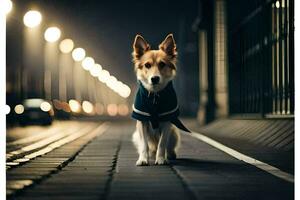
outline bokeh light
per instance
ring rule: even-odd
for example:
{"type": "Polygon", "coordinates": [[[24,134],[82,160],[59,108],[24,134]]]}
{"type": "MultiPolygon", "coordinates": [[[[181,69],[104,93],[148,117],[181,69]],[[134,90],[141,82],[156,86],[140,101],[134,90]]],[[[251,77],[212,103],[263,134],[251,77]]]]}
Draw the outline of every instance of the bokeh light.
{"type": "Polygon", "coordinates": [[[94,59],[90,57],[86,57],[82,62],[82,65],[83,69],[87,70],[87,71],[91,69],[94,65],[95,63],[94,59]]]}
{"type": "Polygon", "coordinates": [[[55,27],[50,27],[48,28],[47,28],[44,34],[44,37],[46,41],[52,43],[57,41],[57,39],[58,41],[61,35],[61,32],[59,28],[55,27]]]}
{"type": "Polygon", "coordinates": [[[42,111],[47,112],[51,110],[51,104],[45,101],[46,102],[41,103],[40,107],[42,111]]]}
{"type": "Polygon", "coordinates": [[[104,113],[104,108],[103,104],[99,103],[96,103],[95,106],[95,112],[99,115],[103,115],[104,113]]]}
{"type": "Polygon", "coordinates": [[[73,99],[71,99],[70,101],[69,99],[69,104],[71,111],[75,113],[79,113],[81,110],[81,106],[79,102],[73,99]]]}
{"type": "Polygon", "coordinates": [[[24,106],[20,104],[19,104],[15,106],[14,110],[16,114],[22,114],[24,111],[24,106]]]}
{"type": "Polygon", "coordinates": [[[127,116],[129,114],[129,110],[127,105],[125,104],[121,104],[119,105],[118,106],[118,114],[122,116],[127,116]]]}
{"type": "Polygon", "coordinates": [[[106,70],[101,70],[101,72],[100,72],[98,77],[99,81],[103,82],[101,83],[106,83],[108,80],[110,76],[110,73],[106,70]]]}
{"type": "Polygon", "coordinates": [[[35,10],[31,10],[29,11],[24,15],[23,20],[23,21],[25,25],[26,26],[30,28],[33,28],[37,26],[41,23],[42,19],[42,16],[40,12],[35,10]]]}
{"type": "Polygon", "coordinates": [[[118,106],[115,104],[109,104],[107,107],[107,112],[109,116],[116,116],[118,113],[118,106]]]}
{"type": "Polygon", "coordinates": [[[10,106],[6,104],[4,110],[5,110],[5,114],[8,115],[9,114],[11,110],[10,106]]]}
{"type": "Polygon", "coordinates": [[[88,101],[83,101],[82,106],[83,111],[88,114],[93,114],[94,110],[94,107],[92,103],[88,101]]]}
{"type": "Polygon", "coordinates": [[[11,12],[13,5],[12,1],[10,0],[5,0],[4,3],[4,8],[6,15],[11,12]]]}
{"type": "Polygon", "coordinates": [[[61,52],[64,53],[69,53],[73,50],[74,46],[74,42],[70,39],[65,39],[61,41],[59,47],[61,52]]]}
{"type": "Polygon", "coordinates": [[[94,77],[98,77],[101,72],[102,68],[103,67],[99,64],[95,64],[90,70],[90,74],[94,77]]]}
{"type": "Polygon", "coordinates": [[[72,53],[72,58],[75,59],[73,60],[78,62],[84,59],[86,54],[84,49],[82,48],[78,48],[74,49],[72,53]]]}

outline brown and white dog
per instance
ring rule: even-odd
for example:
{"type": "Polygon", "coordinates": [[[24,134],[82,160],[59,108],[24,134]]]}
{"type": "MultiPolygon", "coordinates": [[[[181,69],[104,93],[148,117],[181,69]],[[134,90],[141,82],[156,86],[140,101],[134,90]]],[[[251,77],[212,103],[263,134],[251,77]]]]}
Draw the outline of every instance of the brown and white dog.
{"type": "MultiPolygon", "coordinates": [[[[169,82],[173,80],[176,74],[176,64],[177,54],[176,45],[172,34],[169,34],[159,46],[159,50],[151,50],[149,45],[142,36],[138,35],[135,38],[133,45],[133,53],[132,53],[135,70],[138,80],[149,93],[158,93],[166,87],[169,82]]],[[[180,135],[178,129],[172,123],[167,121],[159,122],[159,125],[157,129],[153,129],[149,121],[140,121],[138,120],[136,124],[136,130],[133,135],[132,139],[138,151],[139,157],[136,163],[136,166],[149,165],[149,157],[155,156],[155,164],[160,165],[167,164],[169,159],[176,159],[176,152],[180,143],[180,135]]]]}

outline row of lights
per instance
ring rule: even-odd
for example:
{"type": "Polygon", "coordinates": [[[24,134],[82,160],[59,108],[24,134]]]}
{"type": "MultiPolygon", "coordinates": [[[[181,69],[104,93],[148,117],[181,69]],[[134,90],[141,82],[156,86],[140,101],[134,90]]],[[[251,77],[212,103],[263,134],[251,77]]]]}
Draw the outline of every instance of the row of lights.
{"type": "MultiPolygon", "coordinates": [[[[69,101],[70,110],[75,113],[79,113],[83,111],[84,113],[89,114],[95,114],[102,115],[105,113],[105,109],[103,104],[97,103],[94,106],[91,102],[87,101],[83,101],[81,105],[78,101],[72,99],[72,100],[69,101]]],[[[110,116],[114,116],[119,115],[124,116],[128,115],[129,111],[128,106],[125,104],[118,104],[120,105],[114,104],[108,104],[106,108],[106,113],[110,116]]]]}
{"type": "MultiPolygon", "coordinates": [[[[54,102],[54,107],[59,110],[63,110],[67,112],[72,112],[77,114],[82,113],[90,115],[98,114],[99,115],[104,115],[105,113],[105,108],[103,104],[97,103],[94,106],[91,102],[87,101],[83,101],[81,105],[78,101],[72,99],[67,103],[63,104],[62,102],[54,102]]],[[[129,111],[128,105],[124,104],[108,104],[106,108],[106,113],[110,116],[118,116],[116,115],[124,116],[128,115],[129,111]]],[[[51,104],[45,101],[46,102],[41,103],[40,108],[41,110],[45,112],[49,112],[52,108],[51,104]]],[[[23,105],[19,104],[14,107],[14,112],[19,115],[24,113],[25,109],[23,105]]],[[[6,105],[5,109],[5,113],[8,114],[12,111],[9,105],[6,105]]]]}
{"type": "MultiPolygon", "coordinates": [[[[91,76],[98,78],[99,81],[105,84],[112,90],[122,97],[127,98],[130,96],[131,90],[128,85],[125,84],[120,81],[114,76],[110,74],[107,70],[103,69],[101,65],[95,62],[95,60],[91,57],[86,56],[86,51],[82,48],[74,48],[74,42],[70,39],[64,39],[59,43],[59,48],[61,52],[66,54],[72,52],[72,57],[75,62],[80,62],[83,69],[89,72],[91,76]]],[[[42,16],[40,12],[35,10],[30,10],[24,15],[23,19],[24,25],[30,28],[35,28],[40,24],[42,20],[42,16]]],[[[46,41],[51,43],[55,42],[59,40],[61,36],[61,32],[59,28],[55,27],[50,27],[45,30],[44,37],[46,41]]],[[[9,0],[7,0],[7,13],[12,9],[12,2],[9,0]]]]}

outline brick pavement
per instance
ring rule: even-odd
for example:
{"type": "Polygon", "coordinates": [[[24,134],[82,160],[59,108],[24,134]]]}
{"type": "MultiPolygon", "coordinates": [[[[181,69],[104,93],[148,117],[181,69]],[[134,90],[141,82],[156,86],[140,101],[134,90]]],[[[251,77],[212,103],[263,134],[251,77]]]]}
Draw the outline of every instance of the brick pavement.
{"type": "MultiPolygon", "coordinates": [[[[293,199],[294,188],[292,184],[275,177],[250,165],[235,159],[220,151],[198,140],[187,135],[182,135],[182,146],[180,150],[178,160],[171,162],[171,165],[161,166],[155,166],[151,161],[151,166],[139,167],[135,166],[137,154],[131,141],[131,135],[134,128],[133,123],[112,123],[106,132],[94,139],[80,150],[67,164],[28,188],[19,193],[10,199],[30,200],[45,199],[83,200],[96,199],[163,199],[231,199],[293,199]]],[[[49,158],[58,158],[62,155],[68,157],[67,151],[59,151],[49,153],[18,168],[16,173],[10,174],[16,176],[28,176],[28,180],[40,175],[41,171],[51,170],[55,165],[51,163],[47,164],[47,159],[58,164],[62,161],[49,158]],[[29,164],[41,166],[36,172],[30,170],[29,164]],[[35,160],[42,160],[46,159],[42,166],[35,160]],[[60,156],[55,156],[56,152],[60,156]]]]}

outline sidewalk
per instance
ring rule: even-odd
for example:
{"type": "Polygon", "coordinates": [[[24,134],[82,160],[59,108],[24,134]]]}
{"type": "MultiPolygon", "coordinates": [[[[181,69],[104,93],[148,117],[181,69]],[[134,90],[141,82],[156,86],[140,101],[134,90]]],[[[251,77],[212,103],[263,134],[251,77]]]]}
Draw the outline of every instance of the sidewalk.
{"type": "Polygon", "coordinates": [[[294,174],[294,119],[253,119],[249,120],[245,119],[222,119],[215,121],[206,126],[200,127],[196,120],[186,120],[185,123],[193,130],[216,140],[227,146],[239,151],[240,152],[267,163],[277,167],[291,174],[294,174]]]}
{"type": "MultiPolygon", "coordinates": [[[[115,199],[173,199],[273,199],[293,199],[294,184],[285,181],[271,175],[255,167],[238,160],[186,134],[182,134],[182,144],[179,154],[178,159],[167,166],[157,166],[153,165],[154,161],[151,162],[151,166],[139,167],[134,166],[137,158],[137,154],[131,141],[131,135],[134,129],[134,123],[111,123],[107,131],[95,138],[80,150],[78,154],[68,162],[66,166],[62,166],[61,169],[21,192],[11,199],[29,200],[46,199],[64,200],[115,199]]],[[[50,159],[47,154],[38,159],[50,159]]],[[[18,168],[25,168],[30,162],[18,168]]]]}

